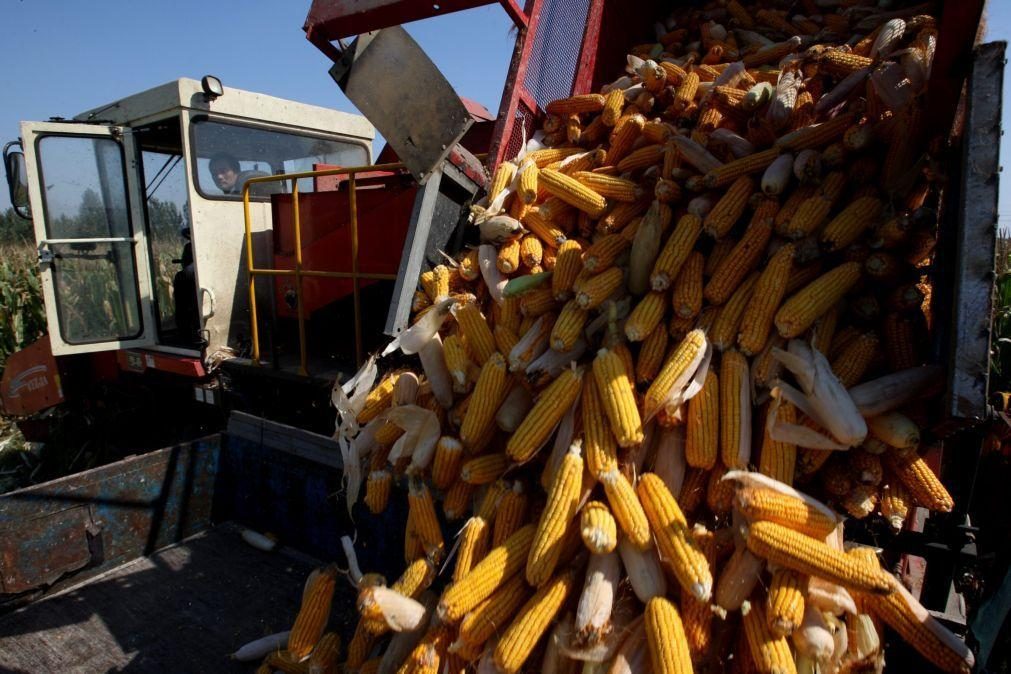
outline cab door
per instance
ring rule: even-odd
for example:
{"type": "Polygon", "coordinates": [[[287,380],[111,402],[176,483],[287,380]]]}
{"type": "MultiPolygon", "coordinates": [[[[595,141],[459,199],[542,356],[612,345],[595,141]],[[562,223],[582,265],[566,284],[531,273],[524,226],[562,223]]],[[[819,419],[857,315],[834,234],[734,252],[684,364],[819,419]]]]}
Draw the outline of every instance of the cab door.
{"type": "Polygon", "coordinates": [[[151,286],[137,154],[129,128],[93,124],[23,122],[21,130],[46,311],[53,354],[61,355],[153,345],[156,332],[153,318],[151,286]]]}

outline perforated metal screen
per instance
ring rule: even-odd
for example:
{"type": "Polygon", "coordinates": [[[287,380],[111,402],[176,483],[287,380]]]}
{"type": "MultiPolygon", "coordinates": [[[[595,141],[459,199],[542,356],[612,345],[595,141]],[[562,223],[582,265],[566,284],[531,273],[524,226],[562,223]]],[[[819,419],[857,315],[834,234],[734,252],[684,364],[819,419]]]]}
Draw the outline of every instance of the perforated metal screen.
{"type": "Polygon", "coordinates": [[[523,86],[541,108],[553,100],[566,97],[570,94],[581,50],[590,0],[546,0],[542,3],[535,37],[524,79],[523,86]]]}

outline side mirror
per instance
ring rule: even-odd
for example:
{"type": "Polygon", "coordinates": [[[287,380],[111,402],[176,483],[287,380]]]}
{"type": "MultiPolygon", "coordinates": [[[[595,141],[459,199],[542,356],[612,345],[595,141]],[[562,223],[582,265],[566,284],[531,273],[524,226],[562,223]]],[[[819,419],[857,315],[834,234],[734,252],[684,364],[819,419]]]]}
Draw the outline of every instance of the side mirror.
{"type": "Polygon", "coordinates": [[[22,148],[20,141],[13,141],[6,144],[3,149],[3,159],[9,191],[9,197],[14,210],[19,216],[25,219],[31,219],[28,190],[26,166],[23,152],[19,149],[17,150],[11,149],[15,147],[22,148]]]}

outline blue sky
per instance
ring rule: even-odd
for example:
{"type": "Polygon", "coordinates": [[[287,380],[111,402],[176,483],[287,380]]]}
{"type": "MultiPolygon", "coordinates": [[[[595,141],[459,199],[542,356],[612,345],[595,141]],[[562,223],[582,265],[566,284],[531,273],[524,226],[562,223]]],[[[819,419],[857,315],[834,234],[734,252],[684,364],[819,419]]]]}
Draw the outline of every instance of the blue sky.
{"type": "MultiPolygon", "coordinates": [[[[328,60],[305,39],[301,27],[310,2],[304,1],[193,2],[149,3],[112,0],[96,3],[73,0],[4,0],[0,14],[4,28],[4,64],[0,71],[0,142],[17,138],[19,120],[42,120],[54,116],[68,116],[182,76],[198,78],[212,72],[227,85],[347,111],[355,111],[327,74],[328,60]]],[[[510,21],[498,4],[414,23],[406,26],[460,94],[480,102],[496,114],[513,44],[510,21]]],[[[1011,39],[1011,2],[991,1],[987,40],[1011,39]]],[[[1002,226],[1011,228],[1011,179],[1010,175],[1001,183],[1000,216],[1002,226]]],[[[1002,144],[1002,165],[1011,166],[1011,138],[1002,144]]],[[[1011,99],[1004,106],[1004,128],[1011,128],[1011,99]]],[[[5,188],[0,191],[0,210],[10,205],[5,188]]],[[[1005,91],[1011,81],[1011,67],[1005,73],[1005,91]]]]}

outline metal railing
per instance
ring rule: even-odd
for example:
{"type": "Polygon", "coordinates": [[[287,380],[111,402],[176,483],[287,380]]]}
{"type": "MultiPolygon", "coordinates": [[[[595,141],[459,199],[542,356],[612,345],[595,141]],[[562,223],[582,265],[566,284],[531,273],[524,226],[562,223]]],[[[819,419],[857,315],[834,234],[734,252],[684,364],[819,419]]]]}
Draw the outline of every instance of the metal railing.
{"type": "Polygon", "coordinates": [[[304,277],[340,279],[352,279],[355,340],[355,358],[358,365],[363,363],[361,313],[359,280],[396,280],[396,274],[360,273],[358,266],[358,220],[356,196],[356,175],[363,172],[396,171],[403,169],[404,165],[398,162],[378,165],[331,169],[249,178],[243,185],[243,200],[251,326],[252,360],[254,364],[260,365],[260,350],[257,318],[255,282],[257,277],[293,276],[295,280],[300,356],[300,375],[308,374],[302,281],[304,277]],[[351,244],[351,272],[322,271],[303,269],[302,256],[298,179],[313,177],[347,175],[351,244]],[[255,268],[252,239],[249,192],[251,185],[280,181],[291,180],[292,214],[294,235],[295,269],[255,268]]]}

